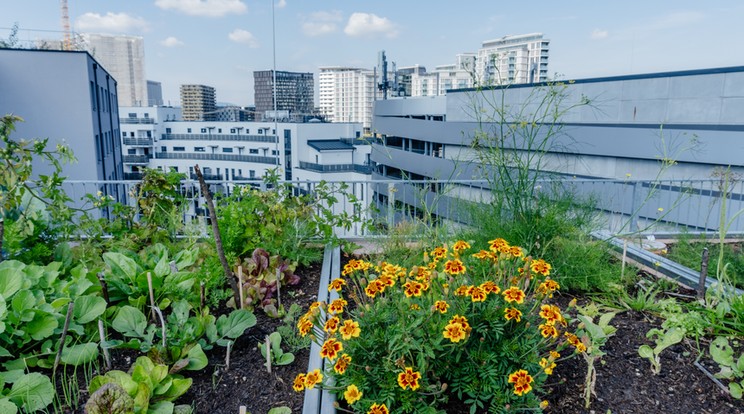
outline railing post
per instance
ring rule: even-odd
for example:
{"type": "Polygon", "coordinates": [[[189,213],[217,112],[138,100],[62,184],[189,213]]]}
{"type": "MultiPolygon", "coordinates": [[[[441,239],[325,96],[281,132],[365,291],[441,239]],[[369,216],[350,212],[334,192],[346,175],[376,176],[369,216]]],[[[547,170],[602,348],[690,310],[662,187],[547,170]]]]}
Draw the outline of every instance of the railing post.
{"type": "Polygon", "coordinates": [[[388,229],[392,229],[394,227],[395,199],[395,187],[393,183],[388,183],[387,190],[388,195],[387,212],[387,221],[388,229]]]}
{"type": "Polygon", "coordinates": [[[637,201],[638,193],[637,195],[638,190],[638,186],[639,182],[635,181],[632,185],[631,206],[629,227],[630,231],[634,233],[638,231],[639,227],[638,224],[637,215],[638,211],[636,209],[637,201]]]}

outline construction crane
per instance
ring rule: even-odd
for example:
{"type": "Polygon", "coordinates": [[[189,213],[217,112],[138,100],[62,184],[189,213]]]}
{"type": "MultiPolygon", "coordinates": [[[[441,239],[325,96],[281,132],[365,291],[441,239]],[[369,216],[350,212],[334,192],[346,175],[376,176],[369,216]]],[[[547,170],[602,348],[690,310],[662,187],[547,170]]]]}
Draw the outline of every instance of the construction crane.
{"type": "Polygon", "coordinates": [[[69,15],[68,4],[67,0],[60,0],[61,10],[61,20],[63,32],[63,50],[72,50],[71,32],[70,25],[69,15]]]}

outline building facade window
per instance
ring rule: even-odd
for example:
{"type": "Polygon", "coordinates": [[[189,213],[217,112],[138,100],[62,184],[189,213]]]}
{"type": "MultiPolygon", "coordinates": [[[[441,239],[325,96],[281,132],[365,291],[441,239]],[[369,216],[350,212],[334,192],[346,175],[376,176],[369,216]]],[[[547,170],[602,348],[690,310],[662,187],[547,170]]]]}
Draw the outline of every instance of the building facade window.
{"type": "Polygon", "coordinates": [[[194,147],[194,152],[205,152],[205,147],[194,147]]]}
{"type": "Polygon", "coordinates": [[[249,154],[258,154],[258,149],[249,149],[249,154]]]}
{"type": "Polygon", "coordinates": [[[229,147],[224,147],[223,149],[222,147],[222,152],[225,153],[231,153],[233,152],[233,148],[229,147]]]}
{"type": "Polygon", "coordinates": [[[174,152],[183,152],[185,151],[185,147],[181,146],[174,146],[173,149],[174,152]]]}

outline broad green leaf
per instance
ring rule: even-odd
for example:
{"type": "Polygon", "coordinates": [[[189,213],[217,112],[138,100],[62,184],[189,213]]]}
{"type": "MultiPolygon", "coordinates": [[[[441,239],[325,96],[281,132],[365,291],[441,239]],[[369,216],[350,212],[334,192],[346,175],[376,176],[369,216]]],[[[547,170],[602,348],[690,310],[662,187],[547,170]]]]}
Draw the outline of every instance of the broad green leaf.
{"type": "Polygon", "coordinates": [[[668,348],[668,347],[680,342],[684,339],[685,332],[684,328],[674,327],[667,330],[662,338],[662,342],[658,345],[664,349],[668,348]]]}
{"type": "Polygon", "coordinates": [[[270,409],[267,414],[292,414],[292,412],[291,408],[287,407],[276,407],[271,409],[270,409]]]}
{"type": "Polygon", "coordinates": [[[63,348],[61,356],[61,361],[66,364],[75,366],[95,360],[99,353],[97,343],[85,343],[83,344],[79,344],[69,347],[63,348]]]}
{"type": "Polygon", "coordinates": [[[116,277],[133,283],[139,273],[139,269],[135,260],[120,253],[114,252],[107,252],[103,254],[103,261],[111,268],[112,274],[116,277]]]}
{"type": "Polygon", "coordinates": [[[281,341],[281,335],[277,332],[272,332],[269,336],[269,338],[272,350],[275,353],[281,353],[281,349],[280,345],[281,341]]]}
{"type": "Polygon", "coordinates": [[[294,355],[291,353],[283,353],[279,358],[274,361],[275,365],[287,365],[292,363],[295,359],[294,355]]]}
{"type": "Polygon", "coordinates": [[[732,383],[729,383],[729,389],[732,397],[736,399],[741,399],[743,395],[743,391],[742,386],[738,383],[734,382],[730,382],[732,383]]]}
{"type": "Polygon", "coordinates": [[[100,388],[107,383],[117,383],[115,379],[107,374],[108,375],[98,375],[92,378],[88,384],[88,390],[90,394],[94,393],[100,388]]]}
{"type": "Polygon", "coordinates": [[[174,256],[174,260],[176,264],[176,266],[179,271],[185,268],[194,264],[196,260],[196,254],[191,250],[181,250],[174,256]]]}
{"type": "Polygon", "coordinates": [[[174,404],[169,401],[160,401],[150,406],[146,414],[172,414],[174,409],[174,404]]]}
{"type": "Polygon", "coordinates": [[[59,324],[56,317],[45,312],[37,310],[38,311],[34,311],[34,318],[26,324],[26,331],[34,340],[39,341],[52,335],[59,324]]]}
{"type": "MultiPolygon", "coordinates": [[[[13,356],[7,349],[1,346],[0,347],[0,357],[7,357],[12,358],[13,356]]],[[[3,328],[3,332],[4,330],[4,324],[2,324],[3,328]]],[[[2,333],[1,331],[0,333],[2,333]]]]}
{"type": "Polygon", "coordinates": [[[11,304],[13,311],[18,314],[22,314],[26,310],[34,309],[36,302],[36,298],[31,290],[20,290],[13,298],[11,304]]]}
{"type": "Polygon", "coordinates": [[[137,393],[138,389],[138,384],[132,379],[130,375],[122,371],[112,370],[107,373],[106,376],[112,378],[114,382],[122,386],[129,395],[133,396],[137,393]]]}
{"type": "Polygon", "coordinates": [[[0,411],[1,413],[10,414],[16,414],[17,412],[17,406],[13,403],[7,398],[4,398],[0,399],[0,411]]]}
{"type": "Polygon", "coordinates": [[[189,350],[187,355],[189,360],[188,365],[184,368],[187,370],[198,371],[206,367],[208,363],[208,359],[204,352],[198,343],[189,350]]]}
{"type": "Polygon", "coordinates": [[[641,345],[638,350],[639,355],[644,358],[653,359],[655,358],[654,353],[654,351],[647,345],[641,345]]]}
{"type": "Polygon", "coordinates": [[[720,365],[729,367],[734,364],[733,355],[733,350],[726,338],[719,336],[711,343],[710,348],[710,353],[712,358],[720,365]]]}
{"type": "Polygon", "coordinates": [[[102,297],[91,295],[87,295],[77,298],[75,301],[73,313],[75,321],[81,324],[86,324],[96,319],[106,311],[106,301],[102,297]]]}
{"type": "Polygon", "coordinates": [[[23,272],[24,264],[15,260],[8,260],[0,263],[0,295],[7,299],[12,297],[23,286],[24,276],[23,272]]]}
{"type": "Polygon", "coordinates": [[[149,404],[152,393],[152,388],[146,382],[141,382],[137,384],[136,394],[133,396],[135,403],[135,408],[139,407],[141,413],[145,413],[149,408],[149,404]]]}
{"type": "Polygon", "coordinates": [[[0,390],[2,390],[2,385],[9,383],[14,383],[25,374],[24,369],[16,369],[10,370],[0,372],[0,390]]]}
{"type": "Polygon", "coordinates": [[[190,378],[183,378],[179,375],[173,376],[171,387],[160,397],[168,401],[172,401],[176,399],[182,395],[187,392],[191,385],[193,380],[190,378]]]}
{"type": "Polygon", "coordinates": [[[256,318],[254,314],[247,310],[240,309],[234,311],[228,316],[223,315],[216,321],[216,326],[220,337],[235,339],[242,335],[246,329],[255,326],[256,322],[256,318]]]}
{"type": "Polygon", "coordinates": [[[145,337],[145,330],[148,324],[145,315],[140,310],[130,306],[125,306],[121,308],[112,322],[112,328],[126,336],[145,337]]]}
{"type": "Polygon", "coordinates": [[[14,383],[7,397],[17,405],[28,412],[32,412],[44,409],[53,401],[55,391],[50,379],[46,376],[39,373],[31,373],[23,376],[14,383]]]}
{"type": "Polygon", "coordinates": [[[162,256],[153,270],[153,277],[163,278],[171,273],[169,262],[167,256],[162,256]]]}
{"type": "Polygon", "coordinates": [[[193,414],[193,409],[191,405],[190,405],[185,404],[175,405],[173,414],[193,414]]]}

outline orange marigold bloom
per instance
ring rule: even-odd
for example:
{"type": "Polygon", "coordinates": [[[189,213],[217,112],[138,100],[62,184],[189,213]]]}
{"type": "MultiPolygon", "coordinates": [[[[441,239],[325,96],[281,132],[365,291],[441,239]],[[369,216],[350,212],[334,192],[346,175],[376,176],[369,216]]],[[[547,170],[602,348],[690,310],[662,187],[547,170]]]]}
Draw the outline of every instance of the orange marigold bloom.
{"type": "Polygon", "coordinates": [[[471,247],[470,244],[462,240],[458,240],[453,246],[453,252],[458,253],[471,247]]]}
{"type": "Polygon", "coordinates": [[[321,348],[320,352],[320,356],[327,359],[331,361],[334,360],[343,349],[343,344],[334,338],[330,338],[325,341],[321,348]]]}
{"type": "Polygon", "coordinates": [[[314,370],[315,371],[310,372],[305,375],[304,384],[306,389],[312,388],[316,385],[322,382],[323,376],[319,368],[314,370]]]}
{"type": "Polygon", "coordinates": [[[521,247],[516,246],[512,246],[509,250],[509,254],[516,258],[520,258],[524,256],[524,253],[521,247]]]}
{"type": "Polygon", "coordinates": [[[492,260],[496,261],[497,257],[491,252],[486,250],[480,250],[479,252],[472,254],[472,257],[474,257],[481,260],[492,260]]]}
{"type": "Polygon", "coordinates": [[[482,283],[479,287],[489,294],[498,294],[502,291],[501,290],[497,284],[491,281],[487,281],[487,282],[482,283]]]}
{"type": "Polygon", "coordinates": [[[522,304],[525,298],[525,294],[522,290],[515,286],[513,286],[506,290],[502,293],[506,301],[510,303],[515,302],[518,304],[522,304]]]}
{"type": "Polygon", "coordinates": [[[365,289],[365,293],[368,297],[373,298],[379,293],[383,293],[385,286],[380,280],[371,280],[365,289]]]}
{"type": "Polygon", "coordinates": [[[550,264],[546,262],[542,259],[538,259],[531,262],[530,267],[533,272],[538,273],[544,276],[548,276],[552,268],[550,264]]]}
{"type": "Polygon", "coordinates": [[[404,284],[404,293],[408,298],[413,296],[418,297],[422,295],[423,289],[423,284],[415,281],[410,281],[404,284]]]}
{"type": "Polygon", "coordinates": [[[465,273],[466,268],[462,262],[458,258],[453,260],[449,260],[445,263],[444,268],[444,272],[451,275],[456,275],[465,273]]]}
{"type": "Polygon", "coordinates": [[[389,411],[385,404],[379,404],[379,405],[376,403],[372,405],[367,413],[368,414],[389,414],[389,411]]]}
{"type": "Polygon", "coordinates": [[[311,320],[306,316],[304,316],[299,319],[297,324],[298,330],[301,336],[304,337],[312,330],[313,324],[311,320]]]}
{"type": "Polygon", "coordinates": [[[357,401],[362,397],[363,393],[359,391],[356,385],[350,384],[346,389],[343,395],[345,400],[346,400],[347,404],[351,405],[357,401]]]}
{"type": "Polygon", "coordinates": [[[448,322],[451,323],[459,323],[465,327],[465,326],[469,327],[468,321],[466,317],[464,316],[458,315],[454,315],[450,321],[448,322]]]}
{"type": "Polygon", "coordinates": [[[514,319],[517,323],[521,321],[522,313],[521,311],[515,308],[505,308],[504,311],[506,320],[510,320],[514,319]]]}
{"type": "Polygon", "coordinates": [[[541,294],[545,295],[552,299],[553,296],[553,292],[559,289],[560,285],[555,281],[551,279],[547,279],[538,285],[537,292],[541,294]]]}
{"type": "Polygon", "coordinates": [[[467,296],[469,291],[471,288],[471,286],[464,285],[459,287],[454,291],[454,294],[457,296],[467,296]]]}
{"type": "Polygon", "coordinates": [[[436,261],[445,257],[447,253],[447,249],[444,247],[437,247],[431,252],[431,255],[436,261]]]}
{"type": "Polygon", "coordinates": [[[439,300],[441,301],[436,301],[433,308],[443,314],[446,313],[449,307],[449,303],[448,305],[447,302],[443,301],[439,300]]]}
{"type": "Polygon", "coordinates": [[[324,326],[324,331],[330,333],[334,333],[338,330],[340,322],[339,318],[334,316],[334,317],[329,318],[326,322],[324,326]]]}
{"type": "Polygon", "coordinates": [[[551,350],[549,354],[550,355],[550,359],[553,360],[560,358],[561,355],[557,351],[551,350]]]}
{"type": "Polygon", "coordinates": [[[540,331],[542,336],[546,338],[550,337],[555,338],[557,338],[559,334],[558,331],[554,325],[550,324],[542,324],[537,327],[541,330],[540,331]]]}
{"type": "Polygon", "coordinates": [[[332,280],[328,287],[328,291],[336,290],[337,292],[341,292],[342,287],[346,285],[346,281],[340,278],[335,278],[337,279],[332,280]]]}
{"type": "Polygon", "coordinates": [[[328,306],[328,312],[333,313],[331,314],[339,313],[343,312],[344,307],[349,303],[345,300],[341,298],[332,301],[328,306]]]}
{"type": "Polygon", "coordinates": [[[416,266],[410,271],[409,276],[411,276],[418,280],[423,280],[428,278],[432,273],[430,269],[426,267],[422,266],[416,266]]]}
{"type": "Polygon", "coordinates": [[[466,338],[467,334],[462,324],[458,323],[449,323],[445,328],[443,332],[443,337],[450,340],[452,342],[458,342],[466,338]]]}
{"type": "Polygon", "coordinates": [[[381,274],[377,280],[385,287],[391,287],[395,285],[395,277],[389,273],[385,272],[381,274]]]}
{"type": "Polygon", "coordinates": [[[347,355],[348,354],[344,354],[339,357],[339,358],[334,365],[334,371],[340,375],[344,374],[346,370],[350,364],[352,359],[351,356],[347,355]]]}
{"type": "Polygon", "coordinates": [[[306,375],[303,373],[299,373],[294,380],[293,385],[293,390],[297,392],[302,392],[305,388],[305,379],[306,375]]]}
{"type": "Polygon", "coordinates": [[[472,302],[481,302],[485,301],[487,297],[487,293],[482,289],[479,287],[473,287],[470,291],[469,293],[471,297],[472,302]]]}
{"type": "Polygon", "coordinates": [[[342,326],[340,327],[339,332],[344,340],[348,340],[354,337],[359,337],[361,331],[358,322],[349,319],[344,321],[342,326]]]}
{"type": "Polygon", "coordinates": [[[521,396],[529,392],[533,389],[530,384],[533,382],[533,379],[526,370],[519,370],[509,375],[508,382],[514,384],[514,395],[521,396]]]}
{"type": "Polygon", "coordinates": [[[414,391],[419,388],[419,379],[421,378],[421,374],[419,372],[413,371],[412,367],[405,367],[404,372],[399,373],[397,380],[400,387],[405,390],[409,386],[413,392],[414,391]]]}
{"type": "Polygon", "coordinates": [[[565,324],[565,320],[562,315],[560,310],[561,309],[554,305],[542,305],[539,314],[542,318],[546,320],[546,324],[554,325],[556,322],[560,323],[565,324]]]}
{"type": "Polygon", "coordinates": [[[576,352],[580,353],[584,353],[587,349],[585,345],[581,342],[580,342],[575,345],[576,351],[576,352]]]}
{"type": "Polygon", "coordinates": [[[552,375],[554,369],[557,365],[556,364],[553,360],[545,359],[547,358],[542,358],[539,364],[543,369],[544,367],[544,372],[548,375],[552,375]]]}
{"type": "Polygon", "coordinates": [[[490,240],[489,243],[489,249],[494,253],[498,253],[503,252],[502,249],[505,248],[508,250],[510,247],[507,241],[501,238],[496,238],[498,239],[490,240]]]}

